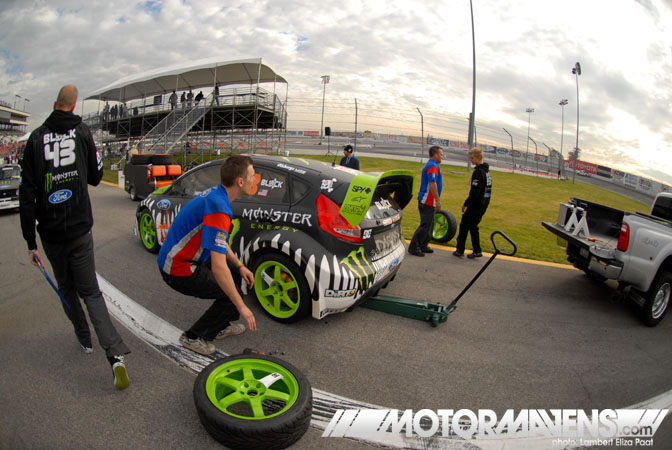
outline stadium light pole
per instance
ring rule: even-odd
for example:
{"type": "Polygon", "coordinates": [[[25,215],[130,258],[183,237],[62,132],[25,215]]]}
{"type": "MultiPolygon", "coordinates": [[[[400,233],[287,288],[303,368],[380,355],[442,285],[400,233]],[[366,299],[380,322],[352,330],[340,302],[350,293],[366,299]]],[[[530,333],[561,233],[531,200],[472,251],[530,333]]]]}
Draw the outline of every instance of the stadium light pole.
{"type": "Polygon", "coordinates": [[[538,150],[536,141],[534,141],[534,139],[530,137],[529,136],[529,140],[530,140],[534,143],[535,147],[535,157],[536,165],[537,171],[536,169],[537,174],[536,175],[538,176],[539,169],[538,156],[538,150]]]}
{"type": "Polygon", "coordinates": [[[16,101],[17,99],[21,99],[21,96],[17,94],[15,94],[15,99],[13,109],[16,109],[16,101]]]}
{"type": "Polygon", "coordinates": [[[511,142],[511,147],[512,165],[512,172],[515,172],[515,158],[513,154],[513,138],[511,134],[504,128],[502,129],[510,136],[511,142]]]}
{"type": "Polygon", "coordinates": [[[27,112],[26,105],[27,101],[29,104],[30,100],[26,98],[24,98],[24,112],[27,112]]]}
{"type": "MultiPolygon", "coordinates": [[[[475,114],[476,79],[476,65],[475,42],[474,20],[472,0],[470,0],[471,23],[472,33],[472,108],[469,120],[468,143],[469,151],[472,147],[474,142],[473,136],[474,134],[475,114]]],[[[467,168],[469,172],[471,169],[471,161],[469,156],[467,153],[467,168]]]]}
{"type": "Polygon", "coordinates": [[[575,180],[578,162],[579,144],[579,89],[578,76],[581,75],[581,67],[579,62],[577,62],[571,72],[575,75],[576,80],[577,98],[577,120],[576,139],[576,143],[574,156],[574,167],[573,178],[572,182],[574,185],[575,180]]]}
{"type": "Polygon", "coordinates": [[[323,87],[322,114],[320,132],[320,138],[319,145],[323,144],[322,143],[323,135],[324,126],[323,128],[324,110],[325,98],[326,90],[326,86],[329,82],[330,80],[330,76],[328,75],[325,75],[321,76],[323,87]]]}
{"type": "MultiPolygon", "coordinates": [[[[560,148],[561,162],[564,166],[563,144],[564,134],[564,106],[568,105],[568,100],[566,99],[561,99],[559,103],[561,107],[562,111],[561,134],[561,143],[560,148]]],[[[562,170],[559,166],[559,170],[561,171],[562,170]]]]}
{"type": "Polygon", "coordinates": [[[424,155],[424,118],[422,113],[419,107],[415,107],[420,115],[421,119],[421,155],[425,156],[424,155]]]}
{"type": "Polygon", "coordinates": [[[536,110],[533,108],[527,108],[526,111],[528,114],[528,131],[527,135],[528,137],[526,147],[526,152],[525,159],[527,162],[527,155],[529,152],[529,145],[530,135],[529,137],[530,131],[531,113],[532,113],[536,110]]]}

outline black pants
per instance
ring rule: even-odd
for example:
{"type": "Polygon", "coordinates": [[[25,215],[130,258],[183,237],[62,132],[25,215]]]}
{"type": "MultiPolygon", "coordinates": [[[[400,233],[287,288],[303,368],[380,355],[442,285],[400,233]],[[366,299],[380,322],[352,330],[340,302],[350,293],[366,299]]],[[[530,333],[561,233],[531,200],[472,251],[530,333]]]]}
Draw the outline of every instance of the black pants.
{"type": "Polygon", "coordinates": [[[420,217],[420,224],[415,232],[409,245],[409,251],[416,252],[428,247],[433,229],[433,225],[435,212],[435,207],[418,202],[418,206],[420,217]]]}
{"type": "Polygon", "coordinates": [[[478,226],[487,208],[487,207],[468,207],[462,217],[457,238],[456,251],[460,253],[464,253],[466,240],[468,232],[471,236],[472,247],[474,253],[481,253],[480,238],[478,226]]]}
{"type": "MultiPolygon", "coordinates": [[[[220,288],[211,269],[209,262],[199,264],[194,273],[186,277],[178,277],[170,275],[160,270],[163,279],[170,287],[182,294],[204,299],[216,299],[213,303],[197,321],[185,332],[190,339],[199,338],[210,341],[214,339],[220,331],[229,326],[230,322],[239,319],[239,314],[235,306],[220,288]]],[[[240,283],[240,276],[237,270],[229,264],[230,269],[237,287],[240,283]]]]}
{"type": "Polygon", "coordinates": [[[79,299],[80,296],[86,305],[91,322],[96,332],[100,344],[108,356],[121,355],[131,353],[112,323],[103,297],[100,291],[96,277],[92,235],[90,231],[86,234],[70,241],[58,243],[52,243],[42,240],[44,251],[51,264],[59,290],[71,308],[62,305],[66,315],[73,325],[77,337],[81,345],[91,346],[91,335],[86,316],[79,299]]]}

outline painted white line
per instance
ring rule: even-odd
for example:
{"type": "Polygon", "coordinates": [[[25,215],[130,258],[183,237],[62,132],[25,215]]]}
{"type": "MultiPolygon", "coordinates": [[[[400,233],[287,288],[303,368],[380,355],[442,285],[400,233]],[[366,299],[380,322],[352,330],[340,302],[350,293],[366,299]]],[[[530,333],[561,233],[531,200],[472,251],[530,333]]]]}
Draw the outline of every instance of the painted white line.
{"type": "MultiPolygon", "coordinates": [[[[138,337],[167,357],[197,374],[215,360],[229,355],[219,350],[213,355],[204,356],[186,349],[179,343],[180,330],[134,301],[97,273],[99,285],[111,314],[138,337]]],[[[558,450],[558,445],[551,442],[556,439],[567,439],[562,437],[546,438],[514,438],[500,437],[489,439],[480,439],[464,440],[458,436],[442,437],[439,429],[436,436],[430,438],[408,437],[400,433],[384,433],[379,437],[361,439],[353,436],[349,438],[385,447],[424,450],[429,448],[439,450],[457,449],[484,450],[541,450],[558,450]]],[[[338,409],[391,409],[380,406],[351,399],[313,388],[313,410],[311,426],[322,430],[326,429],[338,409]]],[[[622,409],[672,409],[672,389],[660,395],[645,401],[622,409]]],[[[468,425],[467,421],[461,424],[468,425]]]]}

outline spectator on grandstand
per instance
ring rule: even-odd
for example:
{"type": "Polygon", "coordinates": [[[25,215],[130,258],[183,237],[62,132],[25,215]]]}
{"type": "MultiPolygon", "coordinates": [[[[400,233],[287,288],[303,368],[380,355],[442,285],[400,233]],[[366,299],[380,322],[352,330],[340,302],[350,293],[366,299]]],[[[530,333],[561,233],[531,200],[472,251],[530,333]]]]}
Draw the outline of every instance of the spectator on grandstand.
{"type": "Polygon", "coordinates": [[[186,109],[186,93],[187,92],[183,91],[181,97],[180,96],[180,101],[182,105],[183,110],[186,109]]]}
{"type": "Polygon", "coordinates": [[[197,107],[199,103],[204,97],[203,92],[201,91],[196,95],[195,99],[195,103],[197,107]]]}
{"type": "Polygon", "coordinates": [[[216,103],[218,106],[219,104],[219,97],[220,93],[219,90],[219,86],[220,85],[216,84],[214,89],[213,98],[213,103],[217,102],[216,103]]]}
{"type": "Polygon", "coordinates": [[[110,113],[113,120],[116,119],[118,112],[118,107],[116,104],[112,106],[110,113]]]}
{"type": "Polygon", "coordinates": [[[103,120],[105,123],[106,121],[107,123],[110,110],[110,107],[109,102],[106,101],[105,105],[102,112],[103,120]]]}
{"type": "Polygon", "coordinates": [[[187,95],[188,109],[190,109],[193,107],[193,103],[194,95],[192,91],[190,89],[187,95]]]}
{"type": "Polygon", "coordinates": [[[169,102],[171,106],[171,110],[174,110],[176,107],[178,98],[175,89],[170,96],[169,98],[169,102]]]}

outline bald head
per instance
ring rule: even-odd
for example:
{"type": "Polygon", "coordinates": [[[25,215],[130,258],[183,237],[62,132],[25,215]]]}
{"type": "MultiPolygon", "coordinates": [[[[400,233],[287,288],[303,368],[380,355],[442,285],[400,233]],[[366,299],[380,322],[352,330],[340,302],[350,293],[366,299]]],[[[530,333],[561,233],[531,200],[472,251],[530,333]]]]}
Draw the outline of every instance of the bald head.
{"type": "Polygon", "coordinates": [[[78,97],[78,92],[77,88],[73,85],[64,85],[59,92],[57,99],[54,103],[54,110],[73,111],[78,97]]]}

